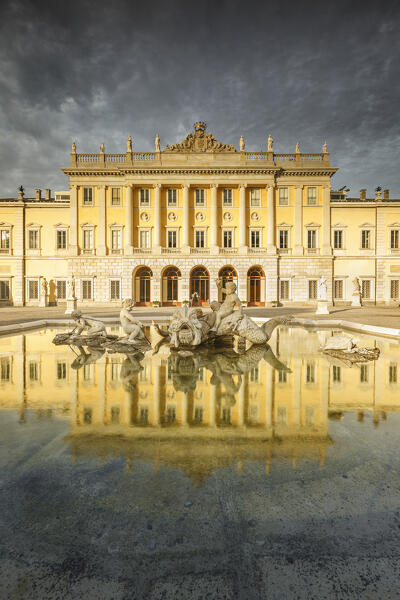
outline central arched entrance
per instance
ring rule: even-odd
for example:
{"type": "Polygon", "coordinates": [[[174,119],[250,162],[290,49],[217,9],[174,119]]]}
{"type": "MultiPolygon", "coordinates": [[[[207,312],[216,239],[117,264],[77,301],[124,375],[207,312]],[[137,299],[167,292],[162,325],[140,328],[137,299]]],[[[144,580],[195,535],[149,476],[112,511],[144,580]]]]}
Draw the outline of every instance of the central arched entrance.
{"type": "Polygon", "coordinates": [[[191,273],[190,278],[190,297],[191,299],[196,292],[202,304],[209,304],[210,275],[205,267],[200,266],[194,268],[191,273]]]}
{"type": "MultiPolygon", "coordinates": [[[[225,288],[227,282],[232,281],[237,285],[237,280],[238,280],[236,271],[233,267],[229,266],[224,266],[226,267],[221,268],[218,274],[218,276],[222,283],[222,288],[225,288]]],[[[223,302],[226,294],[219,289],[218,296],[218,301],[223,302]]]]}
{"type": "Polygon", "coordinates": [[[178,302],[179,294],[179,288],[181,276],[181,272],[176,266],[171,266],[164,269],[162,276],[162,302],[163,306],[169,306],[180,305],[180,302],[178,302]]]}
{"type": "Polygon", "coordinates": [[[259,306],[264,306],[265,304],[264,288],[265,276],[264,272],[262,268],[258,266],[254,266],[249,269],[247,275],[247,283],[248,281],[247,289],[248,305],[259,306]]]}
{"type": "Polygon", "coordinates": [[[136,305],[141,306],[147,306],[151,305],[151,286],[152,272],[150,268],[144,266],[137,269],[134,279],[134,298],[136,305]]]}

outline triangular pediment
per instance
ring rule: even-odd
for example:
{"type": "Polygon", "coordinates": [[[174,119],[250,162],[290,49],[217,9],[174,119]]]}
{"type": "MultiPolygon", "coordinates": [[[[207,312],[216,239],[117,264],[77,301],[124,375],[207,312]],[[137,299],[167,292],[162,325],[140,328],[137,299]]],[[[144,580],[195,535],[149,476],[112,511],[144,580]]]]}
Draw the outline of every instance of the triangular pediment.
{"type": "Polygon", "coordinates": [[[287,227],[285,228],[292,227],[292,224],[290,224],[286,222],[282,222],[278,224],[277,223],[277,227],[282,227],[280,228],[287,227]]]}
{"type": "Polygon", "coordinates": [[[322,226],[318,223],[314,222],[310,222],[310,223],[305,224],[305,227],[309,228],[314,227],[318,227],[322,226]]]}
{"type": "Polygon", "coordinates": [[[391,223],[387,226],[390,227],[400,227],[400,222],[393,222],[395,223],[391,223]]]}
{"type": "Polygon", "coordinates": [[[336,224],[332,225],[332,228],[337,228],[335,229],[341,228],[345,228],[348,226],[342,223],[334,223],[336,224]]]}
{"type": "Polygon", "coordinates": [[[358,227],[363,228],[374,228],[375,226],[375,225],[367,222],[362,224],[358,227]]]}
{"type": "Polygon", "coordinates": [[[170,153],[201,153],[205,152],[212,153],[235,153],[237,152],[236,148],[232,145],[225,144],[216,140],[212,134],[207,132],[207,128],[206,123],[201,121],[194,123],[194,132],[188,134],[185,139],[178,143],[166,146],[163,152],[170,153]]]}

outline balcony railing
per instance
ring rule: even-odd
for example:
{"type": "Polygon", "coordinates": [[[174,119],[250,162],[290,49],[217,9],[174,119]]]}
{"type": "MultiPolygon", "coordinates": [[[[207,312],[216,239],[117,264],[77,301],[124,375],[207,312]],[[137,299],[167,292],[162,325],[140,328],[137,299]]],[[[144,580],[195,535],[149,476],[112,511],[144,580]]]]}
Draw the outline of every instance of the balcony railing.
{"type": "Polygon", "coordinates": [[[220,248],[220,253],[223,254],[237,254],[238,250],[237,248],[220,248]]]}
{"type": "Polygon", "coordinates": [[[150,254],[152,253],[152,249],[150,248],[133,248],[133,252],[139,254],[150,254]]]}
{"type": "Polygon", "coordinates": [[[164,254],[177,254],[181,252],[182,251],[178,248],[172,248],[164,247],[161,249],[161,253],[164,254]]]}
{"type": "Polygon", "coordinates": [[[210,253],[210,249],[208,248],[191,248],[190,251],[191,254],[208,254],[210,253]]]}
{"type": "Polygon", "coordinates": [[[281,255],[287,255],[291,254],[291,249],[289,248],[277,248],[277,252],[281,255]]]}
{"type": "Polygon", "coordinates": [[[249,253],[252,254],[265,254],[266,252],[266,248],[261,247],[257,247],[255,248],[250,247],[248,250],[249,253]]]}
{"type": "Polygon", "coordinates": [[[319,248],[306,248],[305,251],[307,255],[318,255],[319,253],[319,248]]]}

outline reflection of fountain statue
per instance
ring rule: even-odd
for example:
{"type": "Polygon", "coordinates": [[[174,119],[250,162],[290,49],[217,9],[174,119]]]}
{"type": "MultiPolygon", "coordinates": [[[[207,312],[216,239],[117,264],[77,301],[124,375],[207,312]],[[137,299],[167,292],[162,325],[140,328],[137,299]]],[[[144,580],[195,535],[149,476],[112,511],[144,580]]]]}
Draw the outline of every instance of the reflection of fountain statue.
{"type": "Polygon", "coordinates": [[[329,356],[335,359],[339,359],[348,366],[355,364],[376,360],[379,356],[380,352],[379,348],[359,348],[357,345],[358,339],[349,337],[344,335],[336,335],[328,338],[322,351],[329,356]]]}
{"type": "Polygon", "coordinates": [[[91,364],[96,362],[104,354],[105,350],[99,347],[90,347],[89,351],[85,351],[83,347],[79,347],[79,351],[80,353],[72,363],[71,366],[74,370],[78,370],[85,365],[91,364]]]}
{"type": "Polygon", "coordinates": [[[144,358],[144,354],[138,351],[134,354],[128,354],[124,362],[121,367],[120,374],[120,379],[125,390],[127,391],[131,391],[134,389],[135,385],[132,380],[133,376],[143,370],[143,365],[142,367],[141,362],[144,358]]]}

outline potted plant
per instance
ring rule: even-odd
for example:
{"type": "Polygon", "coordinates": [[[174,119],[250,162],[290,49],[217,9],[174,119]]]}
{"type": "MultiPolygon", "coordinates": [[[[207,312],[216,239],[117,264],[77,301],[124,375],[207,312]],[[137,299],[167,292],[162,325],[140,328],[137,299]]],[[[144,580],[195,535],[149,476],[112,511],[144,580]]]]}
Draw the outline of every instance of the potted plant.
{"type": "Polygon", "coordinates": [[[189,301],[187,300],[183,300],[182,303],[184,305],[188,305],[189,303],[189,301]]]}
{"type": "Polygon", "coordinates": [[[152,306],[155,307],[160,307],[161,303],[160,301],[156,300],[152,302],[152,306]]]}
{"type": "Polygon", "coordinates": [[[271,307],[278,307],[279,305],[279,301],[277,300],[275,300],[271,302],[271,307]]]}
{"type": "Polygon", "coordinates": [[[241,303],[242,305],[247,307],[248,303],[247,301],[242,300],[241,303]]]}

